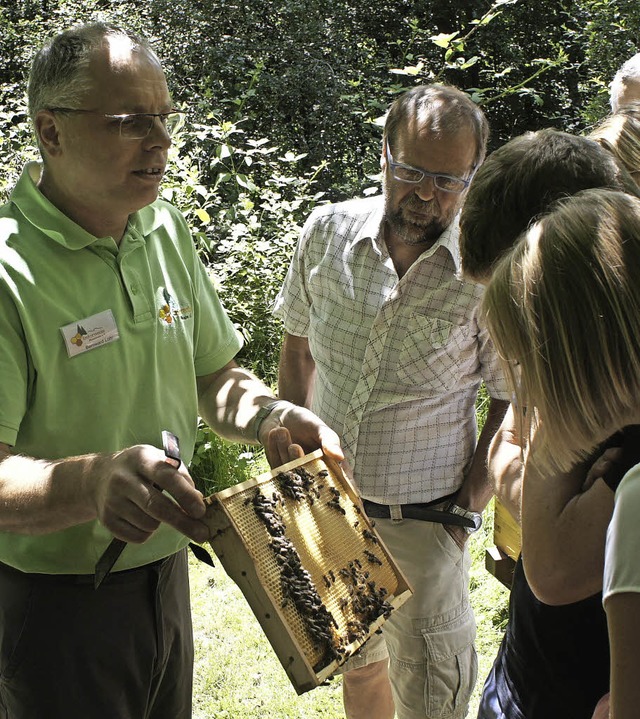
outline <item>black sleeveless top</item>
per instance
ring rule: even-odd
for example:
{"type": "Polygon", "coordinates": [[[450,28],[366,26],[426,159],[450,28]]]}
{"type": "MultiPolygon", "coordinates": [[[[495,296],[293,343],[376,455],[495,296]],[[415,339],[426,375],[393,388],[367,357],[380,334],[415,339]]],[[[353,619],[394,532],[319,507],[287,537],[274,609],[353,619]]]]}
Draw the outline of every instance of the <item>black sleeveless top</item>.
{"type": "MultiPolygon", "coordinates": [[[[498,697],[505,719],[590,719],[598,701],[609,689],[610,658],[606,617],[602,604],[602,592],[575,603],[559,606],[550,606],[539,601],[529,587],[520,556],[515,568],[509,603],[509,621],[491,673],[487,681],[478,718],[494,716],[490,711],[484,712],[483,705],[488,706],[488,693],[498,697]]],[[[625,473],[640,460],[640,424],[623,428],[601,446],[594,460],[604,448],[622,446],[622,456],[602,478],[614,492],[625,473]]]]}
{"type": "Polygon", "coordinates": [[[521,558],[519,558],[514,573],[509,606],[509,622],[494,665],[495,689],[507,719],[590,719],[597,702],[609,689],[609,666],[610,660],[606,618],[600,593],[576,603],[562,606],[550,606],[541,602],[535,597],[526,580],[521,558]]]}

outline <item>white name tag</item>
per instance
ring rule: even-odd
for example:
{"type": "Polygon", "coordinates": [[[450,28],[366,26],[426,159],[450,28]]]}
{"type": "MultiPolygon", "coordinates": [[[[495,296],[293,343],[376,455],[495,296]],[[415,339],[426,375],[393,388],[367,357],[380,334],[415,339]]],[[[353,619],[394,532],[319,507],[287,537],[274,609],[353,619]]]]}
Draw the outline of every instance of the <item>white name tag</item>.
{"type": "Polygon", "coordinates": [[[113,314],[111,310],[107,310],[60,328],[69,357],[94,349],[119,339],[119,334],[113,314]]]}

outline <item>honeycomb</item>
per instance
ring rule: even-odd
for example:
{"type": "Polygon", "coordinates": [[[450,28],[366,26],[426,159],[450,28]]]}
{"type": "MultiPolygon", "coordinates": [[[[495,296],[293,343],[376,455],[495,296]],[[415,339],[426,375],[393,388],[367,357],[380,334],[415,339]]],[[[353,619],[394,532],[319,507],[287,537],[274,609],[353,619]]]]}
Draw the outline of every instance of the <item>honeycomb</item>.
{"type": "Polygon", "coordinates": [[[410,596],[409,588],[367,517],[361,512],[354,492],[338,465],[328,460],[319,451],[276,469],[267,474],[218,493],[207,500],[223,511],[254,566],[261,587],[268,594],[309,666],[317,673],[330,666],[337,668],[380,626],[393,610],[410,596]],[[283,539],[297,554],[310,582],[310,591],[318,594],[323,608],[330,615],[332,640],[327,647],[309,627],[317,618],[301,610],[292,599],[273,542],[273,533],[255,506],[267,504],[267,513],[273,511],[283,539]],[[307,472],[307,487],[301,498],[295,499],[286,492],[286,476],[292,472],[307,472]],[[363,602],[374,609],[362,615],[363,602]]]}

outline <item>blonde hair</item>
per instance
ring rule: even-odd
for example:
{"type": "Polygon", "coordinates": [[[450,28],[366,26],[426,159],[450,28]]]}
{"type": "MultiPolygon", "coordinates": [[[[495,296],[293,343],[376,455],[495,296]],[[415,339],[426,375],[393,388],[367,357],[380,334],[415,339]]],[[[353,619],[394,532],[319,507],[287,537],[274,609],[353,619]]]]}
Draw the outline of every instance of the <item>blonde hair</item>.
{"type": "Polygon", "coordinates": [[[640,172],[640,114],[637,109],[630,106],[624,106],[628,111],[623,110],[606,118],[590,133],[589,137],[597,142],[605,149],[612,153],[617,160],[631,173],[640,172]]]}
{"type": "Polygon", "coordinates": [[[538,424],[536,459],[544,469],[566,471],[621,426],[634,422],[640,405],[640,199],[614,190],[586,190],[557,203],[552,211],[523,234],[511,252],[499,262],[483,298],[483,313],[498,351],[504,361],[520,406],[527,407],[528,432],[538,424]]]}

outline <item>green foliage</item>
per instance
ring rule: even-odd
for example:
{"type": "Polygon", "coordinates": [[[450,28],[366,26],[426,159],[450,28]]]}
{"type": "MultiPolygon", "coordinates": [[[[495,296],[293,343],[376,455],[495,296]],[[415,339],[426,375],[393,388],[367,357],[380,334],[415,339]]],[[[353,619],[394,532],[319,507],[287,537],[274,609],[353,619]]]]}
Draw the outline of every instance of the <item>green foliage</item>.
{"type": "Polygon", "coordinates": [[[8,98],[0,110],[0,155],[7,160],[3,164],[3,171],[0,177],[0,203],[6,202],[14,185],[17,181],[23,164],[38,157],[37,149],[33,143],[27,112],[24,104],[8,98]]]}
{"type": "Polygon", "coordinates": [[[475,408],[478,431],[478,435],[482,430],[485,423],[491,399],[484,383],[480,387],[476,401],[476,406],[475,408]]]}
{"type": "Polygon", "coordinates": [[[413,29],[411,58],[415,64],[394,71],[400,74],[409,74],[422,81],[445,81],[465,89],[486,112],[492,128],[492,146],[497,146],[516,134],[550,124],[572,129],[580,123],[572,114],[578,107],[571,105],[574,68],[580,60],[579,54],[565,44],[567,25],[572,23],[568,3],[554,0],[541,0],[536,5],[534,18],[532,4],[519,0],[498,0],[492,4],[480,3],[472,4],[460,2],[442,3],[437,21],[433,16],[414,17],[411,22],[413,29]]]}
{"type": "Polygon", "coordinates": [[[6,200],[24,162],[37,156],[27,120],[25,94],[29,58],[46,37],[78,22],[101,19],[127,26],[149,37],[163,59],[176,103],[187,111],[189,121],[175,143],[163,193],[184,212],[192,228],[195,241],[235,325],[246,339],[240,361],[274,386],[282,329],[269,310],[283,279],[302,223],[315,204],[374,191],[378,188],[381,119],[389,102],[402,90],[422,82],[445,81],[465,89],[485,109],[492,127],[492,148],[519,133],[551,125],[580,133],[607,112],[608,84],[616,69],[640,44],[640,5],[634,0],[539,0],[535,5],[521,0],[379,0],[374,9],[359,0],[262,0],[258,3],[229,3],[213,0],[149,0],[143,4],[132,0],[17,0],[0,8],[0,149],[3,159],[0,200],[6,200]]]}
{"type": "Polygon", "coordinates": [[[246,120],[226,121],[209,112],[203,122],[195,123],[175,139],[171,164],[162,193],[164,198],[180,207],[191,226],[198,249],[210,269],[222,300],[238,330],[243,334],[246,345],[238,359],[270,384],[275,384],[282,328],[271,316],[271,308],[277,291],[281,285],[303,221],[323,194],[314,189],[323,164],[304,174],[297,169],[302,155],[280,150],[265,138],[252,139],[242,127],[246,120]]]}
{"type": "Polygon", "coordinates": [[[579,30],[576,31],[574,42],[582,44],[585,50],[585,56],[583,77],[587,76],[592,89],[582,110],[582,116],[588,126],[593,125],[609,112],[609,84],[615,73],[622,63],[640,50],[640,4],[634,0],[617,0],[613,2],[604,0],[590,0],[580,3],[579,30]]]}
{"type": "Polygon", "coordinates": [[[196,443],[196,449],[190,467],[190,473],[198,489],[207,496],[257,476],[269,469],[262,449],[254,445],[244,445],[230,442],[221,438],[212,431],[205,423],[201,421],[198,428],[196,443]]]}

